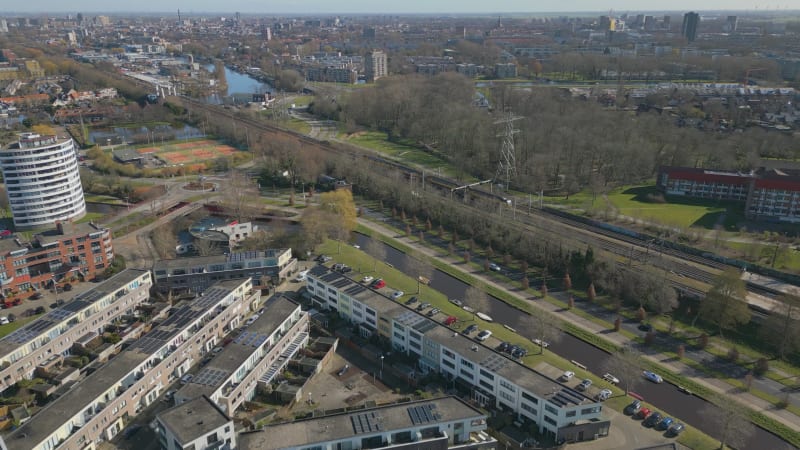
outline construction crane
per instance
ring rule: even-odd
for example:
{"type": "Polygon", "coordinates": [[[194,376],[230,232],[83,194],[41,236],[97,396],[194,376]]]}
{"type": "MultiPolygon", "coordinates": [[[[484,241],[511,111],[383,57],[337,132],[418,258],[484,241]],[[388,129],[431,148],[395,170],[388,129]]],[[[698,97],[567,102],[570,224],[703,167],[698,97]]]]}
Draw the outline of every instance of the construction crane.
{"type": "Polygon", "coordinates": [[[754,72],[766,71],[768,69],[764,68],[752,68],[746,70],[743,82],[743,87],[747,87],[749,86],[750,78],[750,74],[754,72]]]}

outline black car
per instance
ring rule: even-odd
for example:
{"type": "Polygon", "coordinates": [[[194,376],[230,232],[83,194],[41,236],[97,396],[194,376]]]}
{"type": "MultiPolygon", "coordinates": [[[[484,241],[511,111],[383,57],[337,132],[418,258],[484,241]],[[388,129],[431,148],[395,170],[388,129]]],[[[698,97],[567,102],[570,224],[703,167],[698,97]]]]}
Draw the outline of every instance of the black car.
{"type": "Polygon", "coordinates": [[[511,346],[508,342],[503,342],[498,346],[497,350],[501,352],[507,352],[511,346]]]}
{"type": "Polygon", "coordinates": [[[636,413],[641,407],[641,402],[638,400],[634,400],[634,401],[625,407],[623,412],[627,415],[632,415],[636,413]]]}
{"type": "Polygon", "coordinates": [[[479,327],[475,324],[473,324],[464,329],[463,333],[465,334],[469,334],[477,330],[478,328],[479,327]]]}
{"type": "Polygon", "coordinates": [[[46,312],[46,308],[43,306],[39,306],[34,310],[34,314],[42,314],[46,312]]]}
{"type": "Polygon", "coordinates": [[[41,299],[43,295],[39,292],[37,292],[35,293],[28,298],[31,300],[36,300],[41,299]]]}
{"type": "Polygon", "coordinates": [[[73,287],[71,284],[67,283],[68,284],[65,284],[63,288],[65,292],[66,291],[71,291],[73,287]]]}
{"type": "Polygon", "coordinates": [[[653,326],[651,324],[647,323],[641,323],[638,327],[639,330],[646,332],[650,332],[653,330],[653,326]]]}
{"type": "Polygon", "coordinates": [[[415,296],[412,297],[406,301],[406,305],[411,305],[417,302],[418,300],[419,299],[415,296]]]}
{"type": "Polygon", "coordinates": [[[661,413],[657,412],[654,412],[648,416],[644,421],[644,425],[648,427],[652,427],[659,423],[661,421],[663,417],[661,413]]]}

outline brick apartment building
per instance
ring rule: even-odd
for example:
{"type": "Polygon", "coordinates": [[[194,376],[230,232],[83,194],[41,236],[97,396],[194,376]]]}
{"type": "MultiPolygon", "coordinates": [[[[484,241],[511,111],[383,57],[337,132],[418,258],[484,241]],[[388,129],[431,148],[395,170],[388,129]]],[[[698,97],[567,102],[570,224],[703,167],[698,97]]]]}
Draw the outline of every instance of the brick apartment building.
{"type": "Polygon", "coordinates": [[[760,168],[750,172],[740,172],[681,167],[661,167],[657,179],[657,188],[668,195],[727,201],[741,202],[745,204],[744,212],[748,219],[792,223],[800,222],[800,170],[794,169],[760,168]]]}
{"type": "Polygon", "coordinates": [[[91,223],[57,222],[55,228],[35,235],[30,242],[22,242],[19,238],[12,236],[0,240],[0,298],[6,303],[14,303],[29,297],[40,289],[47,289],[73,281],[93,279],[109,267],[114,258],[114,254],[110,229],[91,223]]]}

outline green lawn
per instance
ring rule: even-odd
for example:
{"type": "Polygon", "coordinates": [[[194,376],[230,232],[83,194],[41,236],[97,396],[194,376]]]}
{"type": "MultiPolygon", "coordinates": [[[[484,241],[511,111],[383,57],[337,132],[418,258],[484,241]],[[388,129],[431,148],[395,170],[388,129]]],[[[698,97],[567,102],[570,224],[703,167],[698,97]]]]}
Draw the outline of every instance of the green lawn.
{"type": "Polygon", "coordinates": [[[30,316],[32,317],[23,318],[19,318],[15,321],[11,323],[4,325],[0,325],[0,338],[4,337],[28,323],[38,318],[41,315],[30,316]]]}
{"type": "Polygon", "coordinates": [[[698,225],[708,228],[713,228],[719,215],[726,211],[726,205],[716,205],[712,202],[686,202],[676,203],[672,202],[662,203],[650,201],[650,199],[661,196],[653,185],[623,188],[615,190],[608,194],[608,198],[611,203],[621,214],[645,220],[658,222],[662,224],[687,228],[694,225],[698,225]]]}
{"type": "Polygon", "coordinates": [[[350,135],[339,136],[342,140],[355,145],[375,150],[387,156],[426,168],[433,172],[440,171],[443,175],[450,176],[455,176],[455,170],[452,169],[447,161],[425,151],[419,147],[412,145],[408,142],[388,142],[386,133],[378,131],[366,131],[350,135]]]}
{"type": "Polygon", "coordinates": [[[304,121],[296,118],[290,118],[290,119],[281,123],[284,126],[289,129],[302,134],[309,134],[311,131],[311,125],[304,121]]]}

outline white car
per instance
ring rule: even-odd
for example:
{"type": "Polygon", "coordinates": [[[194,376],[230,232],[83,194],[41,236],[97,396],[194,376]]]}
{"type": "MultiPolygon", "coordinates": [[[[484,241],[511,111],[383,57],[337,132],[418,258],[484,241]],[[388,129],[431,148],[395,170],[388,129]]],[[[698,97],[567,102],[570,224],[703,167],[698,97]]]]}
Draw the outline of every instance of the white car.
{"type": "Polygon", "coordinates": [[[475,337],[479,341],[486,341],[492,334],[493,333],[489,330],[483,330],[475,337]]]}
{"type": "Polygon", "coordinates": [[[1,317],[0,318],[0,325],[4,325],[10,323],[7,317],[3,316],[1,317]]]}
{"type": "Polygon", "coordinates": [[[533,341],[532,342],[542,347],[543,348],[548,348],[550,344],[548,342],[540,340],[541,339],[535,338],[531,340],[533,341]]]}
{"type": "Polygon", "coordinates": [[[561,375],[560,379],[563,381],[567,381],[571,380],[574,376],[574,372],[570,371],[566,371],[561,375]]]}
{"type": "Polygon", "coordinates": [[[620,380],[616,377],[613,375],[609,373],[605,373],[602,377],[604,380],[614,385],[619,384],[620,380]]]}
{"type": "Polygon", "coordinates": [[[186,374],[180,379],[180,383],[183,385],[184,385],[190,382],[194,377],[194,375],[192,374],[186,374]]]}
{"type": "Polygon", "coordinates": [[[399,290],[392,293],[391,296],[392,299],[396,300],[400,298],[404,295],[404,292],[399,290]]]}
{"type": "Polygon", "coordinates": [[[361,282],[365,284],[368,284],[374,281],[374,277],[370,276],[366,276],[362,278],[361,282]]]}
{"type": "Polygon", "coordinates": [[[489,266],[490,270],[499,272],[500,270],[501,272],[501,268],[498,264],[494,263],[490,263],[489,266]]]}
{"type": "Polygon", "coordinates": [[[604,401],[611,397],[612,393],[613,394],[611,390],[607,389],[603,389],[596,395],[596,399],[599,401],[604,401]]]}
{"type": "Polygon", "coordinates": [[[661,376],[649,371],[643,371],[642,375],[647,380],[658,384],[663,382],[663,378],[661,376]]]}

